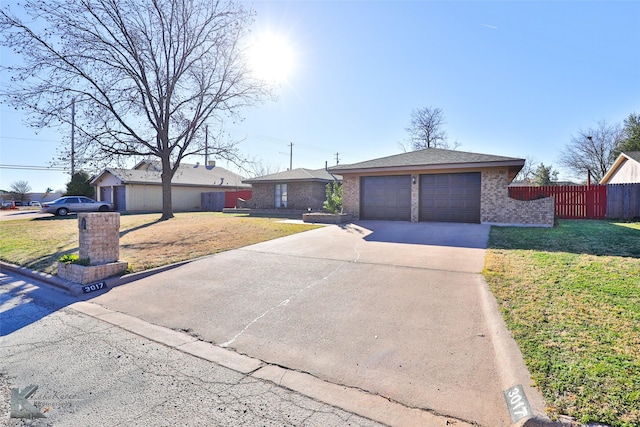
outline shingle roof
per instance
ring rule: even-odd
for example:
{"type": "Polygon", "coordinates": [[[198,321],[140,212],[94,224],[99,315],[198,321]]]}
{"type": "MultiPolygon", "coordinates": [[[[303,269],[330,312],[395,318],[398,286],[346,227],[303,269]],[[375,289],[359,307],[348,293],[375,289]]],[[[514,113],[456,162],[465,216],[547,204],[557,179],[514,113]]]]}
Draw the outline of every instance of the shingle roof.
{"type": "Polygon", "coordinates": [[[326,182],[341,181],[342,177],[339,175],[333,174],[324,169],[313,170],[302,168],[299,168],[267,175],[250,179],[244,180],[243,183],[256,183],[302,181],[315,181],[326,182]]]}
{"type": "Polygon", "coordinates": [[[640,151],[625,151],[627,152],[623,152],[623,154],[632,159],[640,163],[640,151]]]}
{"type": "MultiPolygon", "coordinates": [[[[203,165],[185,164],[181,164],[175,174],[172,180],[172,185],[197,186],[235,187],[250,188],[250,185],[243,184],[244,177],[218,166],[212,167],[206,167],[203,165]]],[[[104,170],[119,178],[123,183],[136,184],[161,184],[161,166],[159,162],[142,162],[133,169],[109,168],[104,170]]],[[[103,172],[96,180],[105,173],[103,172]]]]}
{"type": "Polygon", "coordinates": [[[420,150],[395,155],[352,164],[330,167],[329,171],[341,173],[365,169],[388,169],[392,168],[407,169],[411,167],[447,166],[450,167],[467,167],[474,163],[477,166],[481,164],[488,166],[520,166],[524,165],[524,159],[459,151],[434,148],[428,148],[420,150]]]}

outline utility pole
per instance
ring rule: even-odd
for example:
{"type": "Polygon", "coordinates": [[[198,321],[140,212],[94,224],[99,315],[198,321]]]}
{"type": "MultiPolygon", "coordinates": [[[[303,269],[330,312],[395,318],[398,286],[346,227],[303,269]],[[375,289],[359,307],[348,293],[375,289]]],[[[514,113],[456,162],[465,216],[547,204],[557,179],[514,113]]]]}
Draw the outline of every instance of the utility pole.
{"type": "Polygon", "coordinates": [[[75,174],[75,98],[72,98],[71,105],[72,124],[71,133],[71,173],[72,179],[75,174]]]}
{"type": "Polygon", "coordinates": [[[205,125],[205,156],[204,154],[205,160],[205,166],[209,166],[208,159],[208,125],[205,125]]]}
{"type": "Polygon", "coordinates": [[[289,144],[290,148],[290,165],[289,170],[292,170],[292,152],[293,144],[292,142],[289,144]]]}

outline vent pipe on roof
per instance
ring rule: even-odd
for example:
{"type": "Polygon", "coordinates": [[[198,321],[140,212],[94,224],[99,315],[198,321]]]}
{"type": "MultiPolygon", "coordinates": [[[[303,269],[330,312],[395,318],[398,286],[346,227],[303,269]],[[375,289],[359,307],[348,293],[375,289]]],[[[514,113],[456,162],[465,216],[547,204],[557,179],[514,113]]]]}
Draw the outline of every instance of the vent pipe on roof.
{"type": "Polygon", "coordinates": [[[328,163],[329,162],[325,161],[325,170],[328,171],[328,163]]]}

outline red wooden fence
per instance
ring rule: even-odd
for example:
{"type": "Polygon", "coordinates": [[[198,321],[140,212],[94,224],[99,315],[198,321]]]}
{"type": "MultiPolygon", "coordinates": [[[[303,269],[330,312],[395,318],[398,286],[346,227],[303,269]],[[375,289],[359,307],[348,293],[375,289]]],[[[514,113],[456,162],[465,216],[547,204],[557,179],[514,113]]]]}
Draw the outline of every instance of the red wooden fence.
{"type": "Polygon", "coordinates": [[[238,198],[241,198],[245,200],[248,200],[252,198],[252,190],[241,190],[233,192],[225,192],[225,208],[236,208],[238,204],[238,198]]]}
{"type": "Polygon", "coordinates": [[[530,200],[552,196],[555,198],[555,216],[559,218],[568,219],[604,219],[606,215],[607,199],[607,185],[593,185],[591,186],[552,186],[530,187],[509,187],[509,197],[520,200],[530,200]]]}

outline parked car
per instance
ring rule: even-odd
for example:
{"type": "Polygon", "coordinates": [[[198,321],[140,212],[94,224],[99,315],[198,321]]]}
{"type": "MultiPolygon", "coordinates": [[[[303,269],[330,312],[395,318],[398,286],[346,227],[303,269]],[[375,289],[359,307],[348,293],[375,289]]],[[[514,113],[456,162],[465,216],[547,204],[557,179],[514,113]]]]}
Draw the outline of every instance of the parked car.
{"type": "Polygon", "coordinates": [[[29,204],[29,206],[34,207],[42,207],[41,203],[38,201],[31,201],[29,204]]]}
{"type": "Polygon", "coordinates": [[[97,211],[104,212],[113,210],[113,205],[109,203],[94,200],[90,198],[82,196],[67,196],[43,204],[41,211],[61,216],[64,216],[71,212],[93,212],[97,211]]]}
{"type": "Polygon", "coordinates": [[[14,201],[3,201],[2,204],[1,208],[4,210],[5,209],[17,209],[16,205],[14,201]]]}

